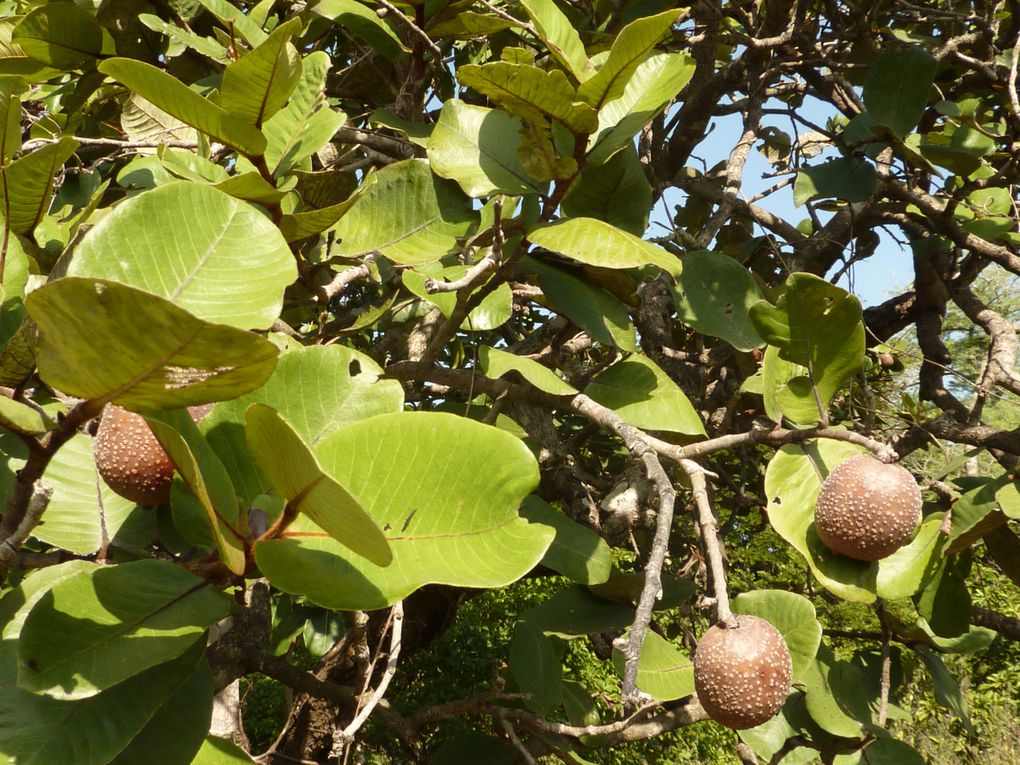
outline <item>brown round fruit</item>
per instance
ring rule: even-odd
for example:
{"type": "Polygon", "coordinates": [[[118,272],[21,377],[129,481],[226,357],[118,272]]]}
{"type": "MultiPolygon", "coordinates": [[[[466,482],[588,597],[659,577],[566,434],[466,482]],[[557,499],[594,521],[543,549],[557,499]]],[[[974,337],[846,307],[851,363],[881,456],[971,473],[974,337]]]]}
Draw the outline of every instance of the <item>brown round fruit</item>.
{"type": "Polygon", "coordinates": [[[902,466],[884,463],[867,454],[861,454],[840,463],[823,482],[817,499],[815,513],[815,528],[822,542],[833,551],[858,560],[873,561],[887,557],[911,539],[921,518],[922,500],[920,490],[913,476],[902,466]]]}
{"type": "Polygon", "coordinates": [[[735,615],[736,626],[729,628],[716,624],[703,635],[696,648],[693,662],[696,693],[703,707],[711,719],[730,728],[745,729],[760,725],[775,716],[782,707],[789,692],[792,678],[792,662],[786,642],[778,630],[767,621],[751,615],[735,615]]]}
{"type": "MultiPolygon", "coordinates": [[[[163,504],[169,500],[175,468],[142,416],[110,403],[105,407],[93,445],[94,456],[98,472],[113,491],[123,497],[144,506],[163,504]]],[[[190,407],[189,412],[197,422],[211,409],[212,404],[190,407]]]]}

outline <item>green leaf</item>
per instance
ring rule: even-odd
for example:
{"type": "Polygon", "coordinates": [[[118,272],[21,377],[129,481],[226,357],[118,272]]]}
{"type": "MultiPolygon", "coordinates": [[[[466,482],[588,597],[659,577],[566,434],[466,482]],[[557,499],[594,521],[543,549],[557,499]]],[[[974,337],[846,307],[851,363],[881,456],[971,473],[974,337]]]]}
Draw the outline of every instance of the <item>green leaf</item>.
{"type": "Polygon", "coordinates": [[[316,51],[303,58],[300,78],[286,106],[269,119],[264,125],[262,131],[266,138],[265,159],[274,176],[278,177],[298,166],[329,143],[346,119],[344,112],[332,110],[326,102],[324,93],[326,78],[331,62],[328,54],[323,51],[316,51]]]}
{"type": "Polygon", "coordinates": [[[591,218],[570,218],[553,223],[540,225],[528,232],[528,239],[539,246],[586,264],[615,269],[638,268],[653,264],[672,274],[679,273],[680,261],[661,248],[624,231],[604,221],[591,218]]]}
{"type": "Polygon", "coordinates": [[[254,762],[248,754],[234,743],[218,737],[210,735],[205,740],[195,757],[191,765],[249,765],[254,762]]]}
{"type": "Polygon", "coordinates": [[[586,164],[563,198],[562,211],[564,215],[573,218],[596,218],[638,237],[642,236],[647,228],[649,215],[652,205],[652,191],[633,145],[615,154],[604,164],[586,164]]]}
{"type": "MultiPolygon", "coordinates": [[[[646,632],[639,659],[637,678],[637,688],[659,701],[668,701],[682,698],[694,694],[694,673],[692,660],[672,643],[653,631],[646,632]]],[[[622,677],[624,673],[625,660],[623,654],[614,647],[613,652],[613,662],[618,674],[622,677]]]]}
{"type": "Polygon", "coordinates": [[[631,144],[632,139],[668,105],[692,78],[696,67],[693,57],[688,52],[678,53],[654,53],[646,59],[630,74],[623,92],[605,103],[599,110],[598,132],[589,138],[588,153],[588,163],[602,164],[618,151],[631,144]]]}
{"type": "Polygon", "coordinates": [[[1020,538],[1007,526],[1002,526],[985,537],[985,542],[989,555],[1007,577],[1016,585],[1020,587],[1020,538]]]}
{"type": "Polygon", "coordinates": [[[995,499],[1003,513],[1009,518],[1020,519],[1020,480],[1006,480],[997,490],[995,494],[995,499]]]}
{"type": "Polygon", "coordinates": [[[533,524],[541,524],[555,528],[556,536],[542,560],[542,564],[581,584],[598,584],[608,581],[612,567],[612,558],[610,548],[602,538],[593,531],[572,520],[535,495],[526,498],[521,508],[521,515],[533,524]]]}
{"type": "Polygon", "coordinates": [[[520,139],[521,120],[500,110],[469,105],[455,98],[445,103],[428,142],[427,150],[431,166],[437,175],[456,181],[468,196],[476,198],[499,192],[509,194],[544,193],[545,185],[530,178],[518,159],[520,139]]]}
{"type": "Polygon", "coordinates": [[[28,153],[0,170],[4,182],[0,186],[0,211],[6,214],[6,221],[10,231],[16,234],[30,235],[45,215],[51,202],[56,175],[62,166],[77,150],[79,143],[72,138],[62,137],[59,141],[43,146],[28,153]],[[5,196],[4,189],[17,192],[5,196]]]}
{"type": "Polygon", "coordinates": [[[453,183],[435,178],[426,162],[412,159],[391,164],[370,177],[357,201],[334,229],[336,236],[343,241],[333,250],[335,255],[343,257],[359,257],[377,250],[399,264],[413,265],[435,261],[457,249],[457,238],[466,236],[475,217],[468,200],[453,183]]]}
{"type": "Polygon", "coordinates": [[[0,77],[0,167],[4,167],[21,150],[21,95],[28,89],[28,85],[19,77],[0,77]]]}
{"type": "Polygon", "coordinates": [[[235,574],[242,575],[246,567],[245,542],[247,535],[240,513],[234,488],[226,469],[202,437],[190,414],[185,410],[161,413],[147,418],[150,429],[165,451],[203,511],[212,539],[224,564],[235,574]]]}
{"type": "Polygon", "coordinates": [[[11,38],[26,55],[49,66],[64,70],[78,69],[87,64],[92,64],[103,51],[104,36],[102,27],[98,24],[94,15],[83,8],[70,2],[55,2],[38,7],[28,13],[15,27],[11,38]]]}
{"type": "Polygon", "coordinates": [[[204,635],[206,628],[228,615],[230,598],[209,588],[201,579],[166,561],[142,560],[83,571],[59,582],[37,602],[23,624],[18,647],[18,685],[23,689],[66,700],[88,698],[145,670],[178,657],[204,635]]]}
{"type": "Polygon", "coordinates": [[[261,29],[257,23],[246,15],[243,10],[224,0],[196,0],[221,22],[224,28],[234,30],[250,46],[254,47],[264,42],[268,35],[261,29]]]}
{"type": "Polygon", "coordinates": [[[733,610],[738,613],[757,616],[770,622],[782,635],[789,649],[792,661],[794,681],[798,680],[814,660],[820,644],[822,632],[821,624],[817,620],[815,608],[811,601],[801,595],[780,590],[759,590],[740,594],[733,600],[733,610]]]}
{"type": "Polygon", "coordinates": [[[868,113],[879,123],[889,126],[897,136],[903,137],[913,130],[923,114],[928,102],[937,68],[936,60],[921,47],[911,45],[888,47],[875,61],[868,76],[863,85],[863,100],[868,113]]]}
{"type": "Polygon", "coordinates": [[[484,36],[513,27],[523,26],[523,22],[500,18],[489,15],[468,10],[460,11],[450,18],[430,26],[426,29],[432,39],[452,38],[470,38],[484,36]]]}
{"type": "Polygon", "coordinates": [[[837,755],[833,761],[834,765],[926,765],[927,761],[912,747],[906,743],[888,738],[878,738],[861,749],[860,754],[856,753],[849,755],[837,755]]]}
{"type": "Polygon", "coordinates": [[[765,489],[768,500],[767,513],[772,527],[806,559],[812,572],[824,587],[845,600],[867,603],[874,602],[876,566],[834,553],[823,545],[814,528],[814,508],[821,482],[836,465],[860,452],[859,448],[845,443],[826,439],[820,439],[808,445],[788,445],[779,450],[770,461],[765,474],[765,489]]]}
{"type": "Polygon", "coordinates": [[[143,13],[138,15],[138,21],[149,29],[171,38],[175,42],[188,47],[202,55],[224,64],[228,63],[231,59],[226,47],[210,37],[205,37],[185,30],[178,26],[168,23],[157,16],[143,13]]]}
{"type": "Polygon", "coordinates": [[[670,28],[679,15],[679,11],[675,9],[636,20],[624,27],[614,39],[608,58],[596,74],[582,83],[578,90],[578,96],[597,108],[623,94],[632,75],[670,28]]]}
{"type": "Polygon", "coordinates": [[[917,533],[910,543],[879,562],[876,584],[877,595],[891,601],[910,597],[918,591],[927,577],[931,576],[942,556],[946,538],[939,532],[943,519],[943,514],[939,513],[925,517],[917,533]]]}
{"type": "Polygon", "coordinates": [[[682,259],[682,271],[676,278],[677,284],[674,295],[680,321],[698,331],[725,340],[738,350],[749,351],[763,344],[750,319],[750,308],[762,298],[759,288],[750,272],[737,261],[721,253],[697,250],[685,254],[682,259]]]}
{"type": "Polygon", "coordinates": [[[172,76],[149,64],[129,58],[110,58],[100,63],[98,69],[166,112],[213,138],[245,154],[259,156],[266,150],[266,138],[253,124],[237,118],[197,93],[172,76]]]}
{"type": "Polygon", "coordinates": [[[244,329],[266,329],[279,317],[285,288],[298,277],[294,257],[274,223],[254,207],[212,187],[184,182],[167,184],[132,197],[116,207],[89,231],[77,248],[68,270],[68,275],[110,279],[158,294],[199,318],[244,329]]]}
{"type": "Polygon", "coordinates": [[[542,290],[552,309],[561,313],[590,334],[597,341],[615,346],[625,351],[635,351],[637,347],[635,330],[625,305],[615,297],[586,279],[579,278],[568,271],[548,265],[534,258],[526,258],[521,261],[524,272],[537,274],[542,290]]]}
{"type": "Polygon", "coordinates": [[[256,335],[235,328],[203,322],[164,299],[115,282],[67,277],[46,284],[26,297],[26,306],[39,331],[38,350],[40,377],[50,385],[72,396],[116,402],[130,409],[155,409],[185,406],[232,398],[262,385],[276,365],[276,347],[256,335]]]}
{"type": "Polygon", "coordinates": [[[92,449],[92,438],[78,434],[60,448],[48,465],[41,481],[54,490],[42,523],[32,531],[35,538],[69,552],[85,555],[96,553],[103,545],[104,539],[115,547],[130,549],[145,549],[157,535],[153,513],[114,493],[101,479],[96,469],[92,449]]]}
{"type": "Polygon", "coordinates": [[[775,393],[778,404],[786,416],[800,424],[811,424],[819,419],[818,405],[826,409],[836,393],[863,365],[865,342],[861,304],[856,297],[812,274],[796,273],[789,277],[786,290],[774,307],[763,299],[750,308],[750,322],[765,341],[779,349],[779,359],[807,368],[807,373],[785,381],[775,393]],[[813,415],[805,419],[801,414],[811,403],[815,404],[813,415]]]}
{"type": "Polygon", "coordinates": [[[549,51],[579,82],[583,82],[594,74],[594,69],[589,62],[579,35],[571,22],[552,0],[522,0],[522,5],[527,13],[541,40],[549,47],[549,51]]]}
{"type": "Polygon", "coordinates": [[[503,740],[472,730],[467,730],[454,736],[435,749],[429,761],[429,765],[473,765],[483,762],[487,765],[518,765],[520,759],[517,750],[503,740]]]}
{"type": "Polygon", "coordinates": [[[208,731],[213,709],[213,675],[206,661],[202,660],[184,683],[171,694],[139,733],[109,765],[134,765],[142,761],[148,765],[179,765],[183,763],[190,763],[204,741],[208,731]]]}
{"type": "Polygon", "coordinates": [[[236,488],[247,504],[263,493],[263,482],[249,454],[243,429],[245,413],[252,403],[266,404],[280,413],[303,441],[313,447],[334,432],[353,423],[379,414],[402,411],[403,405],[403,389],[398,381],[381,379],[382,369],[366,354],[336,344],[301,348],[282,354],[273,375],[264,385],[241,397],[219,404],[200,424],[200,428],[234,479],[236,488]]]}
{"type": "Polygon", "coordinates": [[[296,48],[290,43],[291,38],[302,30],[302,21],[298,18],[293,18],[276,28],[268,38],[247,54],[227,66],[222,75],[220,104],[226,111],[248,123],[259,126],[279,111],[287,102],[297,86],[302,70],[301,58],[296,48]]]}
{"type": "Polygon", "coordinates": [[[796,176],[793,192],[795,205],[800,206],[809,201],[820,198],[837,198],[852,202],[867,202],[877,188],[877,175],[873,166],[865,160],[853,157],[845,157],[828,161],[818,165],[802,167],[796,176]]]}
{"type": "Polygon", "coordinates": [[[590,634],[620,630],[630,625],[634,617],[633,606],[612,602],[592,594],[586,587],[571,586],[556,593],[550,598],[537,606],[525,611],[522,617],[545,633],[568,639],[590,634]]]}
{"type": "Polygon", "coordinates": [[[704,435],[705,431],[699,415],[678,385],[648,357],[635,353],[598,374],[585,389],[585,393],[598,402],[612,409],[630,424],[638,428],[682,433],[692,435],[704,435]]]}
{"type": "Polygon", "coordinates": [[[966,580],[969,569],[969,560],[953,555],[943,559],[938,569],[929,579],[924,588],[915,598],[918,613],[924,618],[935,635],[948,638],[958,637],[967,633],[970,623],[970,611],[972,603],[966,580]]]}
{"type": "Polygon", "coordinates": [[[538,484],[538,470],[533,456],[521,441],[497,429],[452,415],[427,412],[382,415],[347,427],[322,440],[315,452],[324,470],[355,495],[388,537],[394,563],[382,569],[345,549],[305,519],[298,518],[282,539],[257,543],[256,560],[266,576],[283,591],[304,594],[315,603],[331,609],[373,609],[385,607],[428,582],[468,587],[497,587],[513,582],[539,562],[551,543],[555,532],[546,526],[529,524],[516,513],[521,502],[538,484]]]}
{"type": "Polygon", "coordinates": [[[43,434],[54,427],[52,420],[44,413],[32,407],[4,396],[0,396],[0,426],[12,432],[30,436],[43,434]]]}
{"type": "Polygon", "coordinates": [[[951,517],[951,526],[948,541],[951,552],[970,545],[974,540],[982,538],[986,532],[1000,526],[1001,516],[996,519],[998,506],[997,495],[1004,488],[1009,487],[1008,475],[1004,474],[996,478],[982,478],[978,484],[967,491],[954,502],[951,517]]]}
{"type": "Polygon", "coordinates": [[[280,221],[279,228],[288,243],[298,241],[322,233],[335,225],[350,209],[357,200],[357,196],[353,195],[349,199],[337,204],[311,211],[283,215],[280,221]]]}
{"type": "Polygon", "coordinates": [[[245,432],[252,457],[275,491],[287,501],[289,507],[304,514],[332,537],[357,554],[380,566],[388,566],[393,558],[389,545],[379,528],[357,500],[346,488],[323,472],[312,452],[289,425],[269,406],[255,403],[246,410],[245,432]]]}
{"type": "Polygon", "coordinates": [[[335,21],[342,27],[349,30],[357,37],[368,43],[385,58],[393,60],[404,55],[410,50],[403,44],[395,22],[388,17],[382,18],[370,7],[356,0],[319,0],[310,8],[313,12],[335,21]]]}
{"type": "Polygon", "coordinates": [[[968,704],[965,694],[950,673],[941,657],[927,646],[919,645],[914,647],[926,665],[934,683],[935,701],[941,706],[952,711],[959,717],[967,731],[973,736],[974,731],[970,718],[968,704]]]}
{"type": "MultiPolygon", "coordinates": [[[[402,281],[409,291],[424,301],[437,306],[447,318],[452,314],[457,302],[457,294],[453,292],[439,292],[430,294],[426,288],[426,279],[431,278],[441,281],[453,281],[465,275],[469,269],[466,265],[441,267],[437,264],[424,264],[414,269],[405,270],[402,274],[402,281]]],[[[511,318],[513,294],[509,284],[503,282],[492,291],[469,313],[462,326],[466,331],[488,331],[503,325],[511,318]]]]}
{"type": "Polygon", "coordinates": [[[801,682],[806,692],[806,707],[812,719],[825,731],[836,736],[856,738],[862,734],[864,722],[870,722],[867,700],[864,696],[864,682],[859,668],[847,661],[838,661],[827,646],[821,645],[817,657],[803,674],[801,682]]]}
{"type": "Polygon", "coordinates": [[[485,346],[478,346],[478,365],[483,374],[492,379],[497,379],[511,372],[516,372],[537,388],[553,395],[575,395],[578,391],[559,378],[554,371],[532,359],[524,358],[505,351],[485,346]]]}
{"type": "Polygon", "coordinates": [[[552,713],[562,702],[562,666],[552,638],[546,636],[538,628],[526,621],[521,621],[516,626],[510,648],[509,670],[521,691],[530,695],[525,701],[526,706],[534,711],[544,715],[552,713]]]}
{"type": "Polygon", "coordinates": [[[62,701],[24,691],[16,683],[16,644],[6,641],[0,645],[0,760],[25,765],[53,765],[57,763],[73,763],[77,765],[106,765],[138,734],[166,700],[189,681],[203,653],[204,646],[199,640],[186,653],[173,661],[153,667],[94,697],[73,701],[62,701]]]}
{"type": "Polygon", "coordinates": [[[479,66],[471,64],[460,67],[457,71],[457,77],[461,84],[485,96],[511,113],[527,121],[542,124],[548,118],[557,119],[574,133],[586,134],[594,131],[597,126],[597,114],[594,108],[576,100],[576,91],[562,71],[558,70],[544,70],[532,65],[516,64],[500,61],[479,66]]]}
{"type": "MultiPolygon", "coordinates": [[[[78,560],[71,560],[29,573],[18,586],[6,591],[0,601],[0,637],[4,642],[0,644],[0,653],[9,647],[14,648],[26,618],[34,605],[47,592],[58,583],[79,573],[92,570],[97,565],[90,561],[78,560]]],[[[0,671],[14,686],[13,675],[8,675],[7,669],[16,669],[15,656],[9,656],[4,652],[0,665],[0,671]],[[11,658],[11,667],[6,661],[11,658]]],[[[0,727],[3,719],[0,715],[0,727]]]]}
{"type": "Polygon", "coordinates": [[[120,116],[120,124],[129,140],[144,142],[177,141],[197,141],[197,132],[180,120],[134,92],[124,103],[120,116]]]}

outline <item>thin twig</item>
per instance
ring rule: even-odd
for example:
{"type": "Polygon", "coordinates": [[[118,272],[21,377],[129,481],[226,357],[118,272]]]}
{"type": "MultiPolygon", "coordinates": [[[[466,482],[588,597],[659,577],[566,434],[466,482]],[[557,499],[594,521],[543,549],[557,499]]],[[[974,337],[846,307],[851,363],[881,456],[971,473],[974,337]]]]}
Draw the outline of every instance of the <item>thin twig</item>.
{"type": "Polygon", "coordinates": [[[0,582],[3,582],[22,545],[28,538],[43,514],[52,496],[53,490],[41,483],[36,483],[25,512],[16,530],[8,537],[0,541],[0,582]]]}
{"type": "Polygon", "coordinates": [[[1007,86],[1009,94],[1011,109],[1016,120],[1020,123],[1020,100],[1017,89],[1018,65],[1020,62],[1020,36],[1018,36],[1012,50],[1012,58],[1007,86]]]}
{"type": "Polygon", "coordinates": [[[403,621],[403,608],[402,601],[398,601],[393,607],[391,613],[392,622],[389,654],[386,667],[375,690],[371,694],[368,700],[352,721],[340,734],[340,738],[346,742],[350,742],[383,698],[396,671],[401,649],[401,641],[403,621]]]}
{"type": "Polygon", "coordinates": [[[723,546],[719,536],[719,525],[709,497],[705,469],[694,460],[684,460],[679,464],[687,474],[691,482],[692,492],[697,511],[697,522],[701,532],[700,536],[709,567],[712,589],[716,610],[716,621],[724,626],[732,625],[733,618],[729,603],[725,570],[723,546]]]}
{"type": "Polygon", "coordinates": [[[527,765],[539,765],[538,761],[526,747],[517,734],[513,726],[512,722],[504,717],[499,720],[500,724],[514,748],[519,752],[524,759],[527,765]]]}
{"type": "Polygon", "coordinates": [[[402,23],[413,33],[421,38],[434,55],[437,62],[442,60],[443,57],[442,52],[436,44],[430,38],[425,31],[387,0],[376,0],[389,14],[393,14],[398,22],[402,23]]]}
{"type": "Polygon", "coordinates": [[[454,292],[476,285],[484,274],[497,268],[499,264],[499,255],[496,250],[492,249],[477,263],[471,267],[462,277],[454,281],[448,282],[435,279],[430,277],[425,280],[425,288],[427,293],[432,294],[454,292]]]}
{"type": "Polygon", "coordinates": [[[645,569],[645,579],[630,631],[625,653],[625,670],[621,693],[625,706],[635,706],[637,701],[637,673],[641,650],[656,601],[662,597],[661,574],[668,548],[676,497],[676,490],[654,452],[646,447],[647,451],[640,455],[648,476],[656,488],[659,498],[659,506],[655,532],[650,553],[645,569]]]}
{"type": "Polygon", "coordinates": [[[316,301],[322,305],[327,305],[334,298],[341,294],[350,284],[361,279],[369,278],[371,274],[370,264],[375,260],[375,254],[371,253],[364,258],[364,263],[339,271],[329,283],[319,288],[315,297],[316,301]]]}
{"type": "Polygon", "coordinates": [[[888,625],[883,601],[879,599],[876,604],[876,612],[879,618],[881,633],[881,669],[880,702],[877,722],[880,727],[884,727],[888,716],[889,698],[891,679],[891,653],[890,649],[891,631],[888,625]]]}

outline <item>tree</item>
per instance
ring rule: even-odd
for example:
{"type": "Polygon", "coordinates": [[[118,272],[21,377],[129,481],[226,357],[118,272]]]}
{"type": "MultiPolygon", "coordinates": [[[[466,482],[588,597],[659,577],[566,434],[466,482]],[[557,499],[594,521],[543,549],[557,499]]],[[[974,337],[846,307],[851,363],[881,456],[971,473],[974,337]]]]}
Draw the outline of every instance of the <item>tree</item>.
{"type": "MultiPolygon", "coordinates": [[[[1020,273],[1016,180],[1020,169],[1020,18],[1016,3],[621,2],[261,2],[105,0],[97,4],[7,2],[0,38],[0,386],[0,495],[0,761],[16,763],[425,762],[627,762],[645,757],[627,746],[697,739],[714,760],[730,750],[744,762],[917,763],[909,709],[928,692],[960,718],[960,742],[974,731],[953,658],[997,646],[989,661],[1015,675],[1020,626],[1017,321],[1004,288],[1020,273]],[[909,466],[924,492],[924,518],[909,545],[875,563],[828,552],[812,526],[813,504],[826,473],[860,451],[909,466]],[[738,614],[756,615],[778,627],[792,656],[793,686],[779,715],[737,737],[711,726],[694,690],[692,649],[711,623],[734,626],[738,614]],[[115,405],[141,415],[175,472],[168,496],[144,507],[125,497],[95,448],[97,420],[115,405]],[[841,277],[898,245],[911,253],[913,284],[866,311],[841,277]],[[267,679],[286,703],[245,735],[238,687],[267,679]],[[712,132],[720,119],[740,120],[736,141],[722,147],[712,132]],[[749,168],[757,150],[773,168],[762,191],[749,168]],[[967,356],[957,384],[950,346],[967,356]],[[902,367],[917,352],[915,389],[902,367]],[[196,422],[185,406],[213,408],[196,422]]],[[[144,447],[116,444],[117,460],[138,457],[144,447]]]]}

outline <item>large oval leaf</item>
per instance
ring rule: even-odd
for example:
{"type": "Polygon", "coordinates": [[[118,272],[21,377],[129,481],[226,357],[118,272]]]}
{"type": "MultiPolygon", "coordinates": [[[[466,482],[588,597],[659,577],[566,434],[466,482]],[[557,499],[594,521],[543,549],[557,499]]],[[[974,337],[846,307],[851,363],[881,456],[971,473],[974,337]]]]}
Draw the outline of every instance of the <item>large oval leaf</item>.
{"type": "Polygon", "coordinates": [[[451,99],[445,103],[429,141],[427,149],[430,162],[437,175],[456,181],[468,196],[479,198],[498,192],[508,194],[529,194],[543,193],[547,184],[537,182],[530,177],[518,157],[520,145],[521,120],[500,110],[466,104],[456,99],[451,99]]]}
{"type": "Polygon", "coordinates": [[[143,549],[157,536],[155,515],[113,492],[101,479],[96,469],[92,449],[92,439],[85,435],[77,435],[60,448],[48,465],[42,482],[54,490],[42,523],[33,530],[33,537],[67,551],[82,554],[96,553],[105,541],[118,547],[132,549],[143,549]]]}
{"type": "Polygon", "coordinates": [[[237,118],[190,89],[185,84],[153,65],[128,58],[110,58],[99,64],[98,69],[166,112],[215,139],[249,155],[260,155],[266,150],[266,138],[254,125],[237,118]]]}
{"type": "Polygon", "coordinates": [[[401,411],[403,407],[403,389],[398,381],[380,379],[383,370],[370,357],[355,350],[337,345],[302,347],[283,354],[271,378],[261,387],[237,399],[219,404],[200,424],[200,428],[232,476],[237,490],[247,503],[263,492],[263,483],[249,454],[243,430],[245,412],[252,403],[265,403],[280,413],[305,443],[313,447],[330,434],[355,422],[381,414],[401,411]]]}
{"type": "Polygon", "coordinates": [[[206,323],[160,297],[114,282],[65,276],[42,287],[27,296],[26,305],[39,330],[38,353],[39,374],[46,383],[66,393],[84,398],[113,401],[130,409],[155,409],[180,407],[233,398],[261,385],[271,374],[276,362],[276,347],[256,335],[235,328],[206,323]]]}
{"type": "Polygon", "coordinates": [[[635,268],[653,264],[672,274],[680,273],[680,261],[659,247],[601,220],[581,217],[563,220],[533,229],[527,236],[530,241],[549,250],[590,265],[616,269],[635,268]]]}
{"type": "Polygon", "coordinates": [[[83,700],[63,701],[21,690],[16,683],[16,646],[12,641],[0,644],[0,762],[22,765],[54,765],[59,762],[77,765],[106,765],[138,734],[166,700],[188,683],[202,657],[204,646],[199,642],[177,659],[151,668],[96,696],[83,700]]]}
{"type": "MultiPolygon", "coordinates": [[[[642,646],[638,664],[637,685],[640,690],[660,701],[679,699],[695,693],[693,661],[673,644],[653,631],[648,631],[642,646]]],[[[622,653],[614,648],[613,653],[613,661],[618,674],[622,677],[624,673],[625,660],[622,653]]]]}
{"type": "Polygon", "coordinates": [[[585,389],[585,393],[598,402],[612,409],[628,422],[638,428],[676,432],[692,435],[704,435],[705,431],[699,415],[687,397],[675,382],[650,359],[640,354],[633,354],[626,359],[615,364],[597,376],[585,389]]]}
{"type": "Polygon", "coordinates": [[[836,554],[824,546],[814,529],[814,506],[823,479],[839,463],[861,452],[860,448],[846,443],[827,439],[820,439],[807,445],[786,445],[774,455],[766,470],[765,488],[768,501],[767,512],[773,528],[805,557],[812,572],[825,588],[847,600],[868,603],[874,601],[877,566],[836,554]]]}
{"type": "Polygon", "coordinates": [[[364,191],[350,210],[335,227],[336,235],[343,240],[334,252],[339,256],[354,257],[377,251],[399,263],[411,265],[435,261],[457,248],[457,238],[466,235],[474,218],[467,199],[455,184],[434,177],[427,163],[419,160],[405,160],[388,166],[374,174],[364,185],[364,191]]]}
{"type": "Polygon", "coordinates": [[[276,493],[280,495],[295,512],[300,511],[336,540],[378,566],[388,566],[393,558],[386,539],[379,528],[356,499],[344,487],[322,471],[314,455],[296,433],[272,408],[262,404],[251,404],[246,413],[245,427],[249,449],[254,459],[276,493]]]}
{"type": "Polygon", "coordinates": [[[24,622],[18,646],[18,686],[27,690],[66,700],[88,698],[149,668],[177,657],[200,638],[208,627],[228,615],[231,600],[185,570],[164,561],[142,560],[105,567],[94,567],[62,580],[38,601],[24,622]]]}
{"type": "Polygon", "coordinates": [[[768,621],[781,632],[790,652],[793,668],[793,677],[796,681],[815,658],[822,637],[822,628],[817,619],[815,608],[809,599],[795,593],[778,590],[760,590],[740,594],[733,600],[733,610],[739,613],[757,616],[768,621]]]}
{"type": "Polygon", "coordinates": [[[538,484],[538,470],[534,457],[521,441],[500,430],[443,413],[403,413],[379,416],[345,428],[322,441],[316,451],[321,466],[355,496],[384,531],[393,554],[393,564],[383,569],[348,551],[313,524],[299,517],[283,539],[256,544],[256,562],[275,585],[288,592],[302,593],[318,604],[335,609],[375,609],[387,606],[428,582],[471,587],[504,586],[523,575],[541,560],[555,533],[550,527],[529,524],[516,513],[521,502],[538,484]]]}
{"type": "Polygon", "coordinates": [[[165,297],[201,319],[247,329],[266,329],[279,317],[285,287],[297,277],[296,263],[282,235],[272,221],[252,206],[213,187],[183,182],[163,185],[129,199],[117,207],[90,230],[76,250],[68,275],[102,278],[125,283],[165,297]]]}

